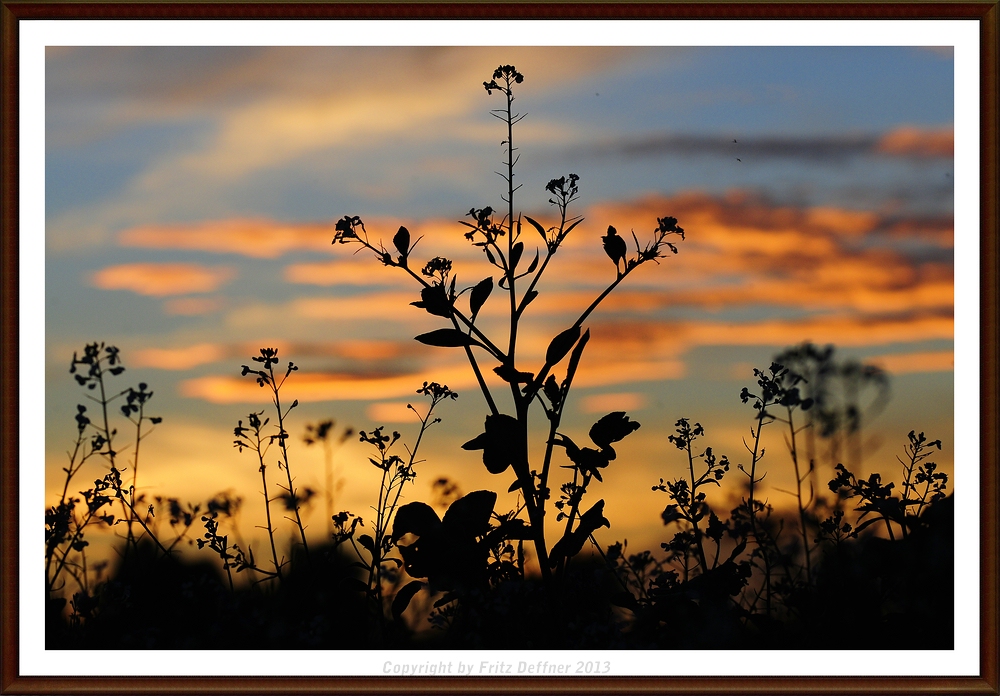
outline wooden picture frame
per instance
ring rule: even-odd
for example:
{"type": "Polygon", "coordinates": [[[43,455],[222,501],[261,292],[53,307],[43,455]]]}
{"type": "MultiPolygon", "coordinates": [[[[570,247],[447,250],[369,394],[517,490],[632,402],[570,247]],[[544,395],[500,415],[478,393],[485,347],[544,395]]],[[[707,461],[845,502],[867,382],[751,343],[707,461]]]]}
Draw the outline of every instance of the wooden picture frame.
{"type": "Polygon", "coordinates": [[[0,301],[2,347],[0,395],[0,483],[3,492],[0,501],[0,694],[148,693],[183,694],[427,693],[490,692],[517,693],[574,693],[769,694],[773,693],[856,694],[1000,694],[998,667],[998,587],[997,366],[1000,361],[997,351],[997,153],[998,107],[997,91],[998,7],[996,2],[940,3],[624,3],[590,4],[546,3],[380,3],[36,2],[1,0],[2,42],[2,217],[0,301]],[[978,675],[955,677],[912,677],[901,675],[850,677],[797,676],[719,677],[320,677],[171,676],[159,677],[25,676],[19,671],[19,564],[23,557],[19,544],[19,398],[31,388],[19,371],[19,173],[24,164],[19,158],[19,21],[38,19],[113,19],[415,19],[527,19],[647,20],[658,19],[909,19],[970,19],[980,22],[980,190],[981,358],[980,565],[980,667],[978,675]]]}

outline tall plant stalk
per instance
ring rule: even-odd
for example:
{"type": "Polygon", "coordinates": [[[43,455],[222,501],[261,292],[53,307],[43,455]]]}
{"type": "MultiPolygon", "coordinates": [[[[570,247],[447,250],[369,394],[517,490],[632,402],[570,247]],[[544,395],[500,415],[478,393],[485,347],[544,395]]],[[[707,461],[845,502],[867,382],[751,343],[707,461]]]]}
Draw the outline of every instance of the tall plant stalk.
{"type": "MultiPolygon", "coordinates": [[[[529,216],[516,213],[514,197],[520,186],[514,182],[518,154],[514,142],[514,127],[525,115],[513,111],[514,86],[523,82],[524,77],[511,65],[500,65],[483,85],[488,93],[501,92],[505,106],[490,113],[505,124],[505,167],[504,216],[495,221],[493,207],[472,208],[461,224],[470,230],[464,236],[483,252],[489,264],[501,273],[497,285],[506,292],[508,338],[504,350],[475,324],[479,312],[495,288],[493,276],[457,293],[450,260],[437,256],[426,263],[418,275],[410,261],[415,245],[407,229],[401,226],[392,239],[392,249],[370,238],[361,217],[347,215],[337,223],[334,243],[354,243],[372,252],[383,265],[401,268],[420,285],[420,301],[410,303],[449,321],[452,326],[415,337],[417,341],[434,346],[463,348],[489,409],[483,434],[464,444],[464,449],[483,450],[483,462],[491,473],[500,474],[512,468],[516,479],[510,490],[519,490],[542,578],[549,584],[552,566],[562,567],[580,548],[577,537],[585,540],[594,530],[585,527],[601,521],[602,500],[589,515],[578,515],[581,498],[592,481],[603,479],[580,458],[587,459],[589,448],[579,449],[559,428],[572,379],[589,334],[582,325],[613,290],[641,265],[678,251],[668,236],[684,237],[684,231],[673,217],[658,218],[652,241],[642,246],[633,232],[634,253],[612,225],[602,239],[605,251],[615,266],[616,276],[567,329],[552,338],[541,367],[530,373],[517,365],[519,328],[525,310],[538,295],[537,284],[560,245],[583,218],[567,216],[568,205],[578,196],[577,175],[551,180],[545,188],[559,212],[559,225],[547,228],[529,216]],[[558,549],[558,558],[552,558],[545,536],[545,520],[554,445],[564,446],[574,465],[574,494],[568,498],[567,528],[552,550],[558,549]],[[530,406],[538,400],[549,422],[541,474],[529,464],[530,406]],[[499,364],[492,371],[508,385],[515,415],[503,414],[486,380],[476,352],[480,350],[499,364]],[[525,269],[526,249],[521,233],[524,221],[539,234],[544,245],[544,260],[538,251],[525,269]],[[565,379],[558,382],[551,371],[573,351],[565,379]],[[456,307],[457,297],[469,291],[469,311],[456,307]],[[518,279],[527,278],[527,289],[518,294],[518,279]]],[[[639,426],[621,414],[611,414],[600,430],[597,468],[607,465],[615,456],[611,445],[639,426]]]]}

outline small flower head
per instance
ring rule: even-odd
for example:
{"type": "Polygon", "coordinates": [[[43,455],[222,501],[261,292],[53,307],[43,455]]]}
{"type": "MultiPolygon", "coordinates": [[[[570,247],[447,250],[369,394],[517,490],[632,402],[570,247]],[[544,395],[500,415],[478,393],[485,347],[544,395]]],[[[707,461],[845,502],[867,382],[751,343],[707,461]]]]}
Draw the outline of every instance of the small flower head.
{"type": "Polygon", "coordinates": [[[423,386],[416,391],[416,393],[429,396],[436,402],[448,398],[453,400],[458,398],[458,393],[452,391],[446,385],[442,385],[436,382],[423,382],[423,386]]]}
{"type": "Polygon", "coordinates": [[[438,280],[440,285],[444,285],[449,274],[450,274],[453,262],[443,257],[435,257],[426,263],[421,272],[424,276],[438,280]]]}
{"type": "Polygon", "coordinates": [[[358,238],[355,228],[360,227],[364,229],[363,223],[360,217],[356,216],[345,216],[336,223],[335,228],[335,235],[332,243],[347,243],[358,238]]]}

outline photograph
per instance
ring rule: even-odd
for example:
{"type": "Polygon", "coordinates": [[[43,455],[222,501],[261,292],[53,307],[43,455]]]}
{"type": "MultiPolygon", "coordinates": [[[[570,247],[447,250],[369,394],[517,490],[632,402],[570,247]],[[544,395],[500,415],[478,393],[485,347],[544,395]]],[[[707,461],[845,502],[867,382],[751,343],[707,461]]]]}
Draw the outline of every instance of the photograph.
{"type": "Polygon", "coordinates": [[[978,661],[980,549],[979,222],[958,209],[978,200],[979,166],[957,152],[978,152],[978,133],[961,131],[956,46],[884,41],[627,41],[564,33],[547,45],[483,21],[433,29],[419,42],[373,40],[373,28],[340,23],[333,42],[163,40],[45,40],[36,97],[45,107],[29,129],[43,137],[37,274],[22,260],[20,281],[39,289],[31,316],[36,384],[21,383],[21,458],[30,453],[34,482],[21,518],[38,621],[31,630],[56,675],[121,652],[149,675],[154,653],[183,676],[185,655],[256,656],[261,674],[284,673],[284,655],[365,655],[362,662],[290,673],[423,677],[594,677],[628,672],[619,655],[699,655],[698,670],[737,655],[794,674],[900,674],[879,655],[920,656],[920,674],[953,674],[978,661]]]}

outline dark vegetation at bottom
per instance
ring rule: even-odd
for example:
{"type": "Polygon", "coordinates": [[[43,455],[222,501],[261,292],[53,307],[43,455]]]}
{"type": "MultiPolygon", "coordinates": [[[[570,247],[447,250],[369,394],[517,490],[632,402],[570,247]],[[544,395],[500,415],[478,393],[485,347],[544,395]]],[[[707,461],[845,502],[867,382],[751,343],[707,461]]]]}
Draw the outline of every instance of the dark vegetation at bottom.
{"type": "Polygon", "coordinates": [[[520,578],[492,587],[470,588],[462,592],[444,627],[416,634],[402,622],[390,623],[384,633],[363,594],[336,580],[350,576],[351,557],[331,546],[310,549],[315,565],[290,572],[280,587],[268,590],[255,585],[230,591],[216,565],[163,559],[150,544],[140,544],[137,553],[121,564],[75,621],[68,621],[59,599],[50,600],[46,629],[46,649],[360,649],[364,648],[533,649],[589,648],[600,649],[951,649],[953,645],[953,499],[949,497],[929,507],[921,530],[895,542],[873,536],[846,541],[823,552],[812,587],[790,590],[784,600],[787,619],[769,618],[743,610],[732,596],[744,588],[739,573],[721,573],[709,582],[690,581],[660,593],[654,588],[630,610],[622,610],[621,584],[598,556],[572,563],[562,586],[549,593],[539,579],[520,578]]]}

